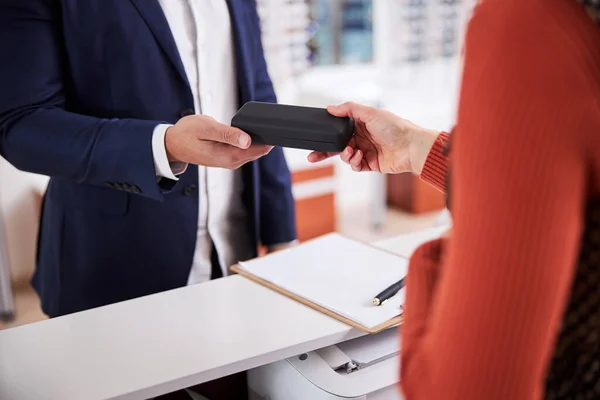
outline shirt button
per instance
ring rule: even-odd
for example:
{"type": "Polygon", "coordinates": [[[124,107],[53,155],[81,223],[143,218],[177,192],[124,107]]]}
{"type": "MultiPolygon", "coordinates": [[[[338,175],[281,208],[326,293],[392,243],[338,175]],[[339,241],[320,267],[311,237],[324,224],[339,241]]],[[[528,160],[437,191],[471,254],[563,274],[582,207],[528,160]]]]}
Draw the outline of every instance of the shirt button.
{"type": "Polygon", "coordinates": [[[187,196],[191,196],[196,192],[197,186],[193,184],[188,186],[184,189],[184,195],[187,196]]]}

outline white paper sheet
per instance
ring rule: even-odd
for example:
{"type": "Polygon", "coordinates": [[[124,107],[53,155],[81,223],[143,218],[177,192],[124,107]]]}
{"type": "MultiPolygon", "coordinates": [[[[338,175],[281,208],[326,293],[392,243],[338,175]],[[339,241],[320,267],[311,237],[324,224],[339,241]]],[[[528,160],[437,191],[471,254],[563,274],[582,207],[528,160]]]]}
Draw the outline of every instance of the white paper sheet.
{"type": "Polygon", "coordinates": [[[404,303],[405,293],[404,289],[381,306],[374,306],[371,301],[377,294],[406,275],[408,263],[406,259],[363,243],[335,234],[330,234],[294,247],[253,260],[239,263],[241,268],[288,291],[338,313],[370,329],[400,314],[399,306],[404,303]]]}

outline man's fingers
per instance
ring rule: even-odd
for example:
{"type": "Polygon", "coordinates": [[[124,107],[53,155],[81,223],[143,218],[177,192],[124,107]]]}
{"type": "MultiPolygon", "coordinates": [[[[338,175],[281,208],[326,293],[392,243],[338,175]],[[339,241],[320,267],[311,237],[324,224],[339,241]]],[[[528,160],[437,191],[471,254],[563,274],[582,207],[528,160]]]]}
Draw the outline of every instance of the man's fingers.
{"type": "Polygon", "coordinates": [[[213,146],[210,151],[213,161],[210,166],[217,166],[228,169],[236,169],[249,162],[261,158],[270,152],[273,148],[273,146],[261,145],[252,145],[248,148],[244,149],[221,143],[213,143],[213,146]]]}
{"type": "Polygon", "coordinates": [[[232,164],[242,165],[248,162],[253,161],[269,153],[273,148],[272,146],[260,145],[253,145],[246,149],[234,148],[230,147],[227,151],[232,164]]]}
{"type": "Polygon", "coordinates": [[[246,156],[247,159],[252,160],[259,158],[269,153],[273,148],[273,146],[261,145],[253,145],[248,148],[249,149],[242,150],[246,156]]]}
{"type": "Polygon", "coordinates": [[[355,119],[361,121],[366,122],[370,119],[374,109],[370,107],[352,102],[347,102],[340,105],[331,105],[327,107],[328,112],[334,116],[343,117],[351,117],[355,119]]]}

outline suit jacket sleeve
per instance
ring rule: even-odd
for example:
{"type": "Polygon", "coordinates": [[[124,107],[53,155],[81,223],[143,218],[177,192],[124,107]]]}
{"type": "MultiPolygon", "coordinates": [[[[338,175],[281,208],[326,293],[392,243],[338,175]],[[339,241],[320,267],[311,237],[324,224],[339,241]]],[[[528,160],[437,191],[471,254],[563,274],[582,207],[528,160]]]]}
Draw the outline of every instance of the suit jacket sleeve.
{"type": "Polygon", "coordinates": [[[65,94],[68,68],[62,42],[59,2],[47,0],[3,0],[0,4],[0,54],[4,55],[0,68],[0,85],[2,92],[0,99],[0,154],[20,170],[70,179],[80,183],[109,186],[116,182],[137,186],[143,196],[162,200],[161,189],[157,183],[153,160],[151,141],[154,127],[161,122],[130,119],[105,119],[92,117],[67,111],[65,94]]]}
{"type": "MultiPolygon", "coordinates": [[[[258,161],[260,185],[260,240],[263,245],[271,245],[290,242],[297,239],[294,201],[291,189],[291,176],[281,147],[276,147],[269,154],[258,161]]],[[[270,102],[277,102],[273,86],[266,65],[260,32],[260,25],[258,13],[254,12],[253,16],[257,32],[254,51],[256,55],[255,70],[255,96],[257,101],[270,102]]]]}

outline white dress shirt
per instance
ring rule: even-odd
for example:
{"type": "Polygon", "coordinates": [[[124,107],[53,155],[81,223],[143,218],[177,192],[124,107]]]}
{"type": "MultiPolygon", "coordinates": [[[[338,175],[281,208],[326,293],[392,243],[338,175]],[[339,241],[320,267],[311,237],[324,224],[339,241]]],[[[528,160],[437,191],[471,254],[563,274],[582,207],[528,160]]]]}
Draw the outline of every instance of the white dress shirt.
{"type": "MultiPolygon", "coordinates": [[[[230,17],[226,0],[158,0],[168,22],[182,61],[194,99],[195,113],[209,115],[220,123],[229,124],[238,107],[237,83],[230,17]]],[[[213,241],[217,250],[224,277],[229,266],[252,256],[255,250],[249,236],[247,215],[241,197],[243,186],[240,171],[199,166],[199,214],[196,246],[188,284],[199,283],[211,279],[211,251],[213,241]]],[[[164,143],[165,132],[169,125],[160,125],[155,128],[152,143],[157,176],[176,180],[178,175],[184,172],[188,165],[169,164],[164,143]]]]}

